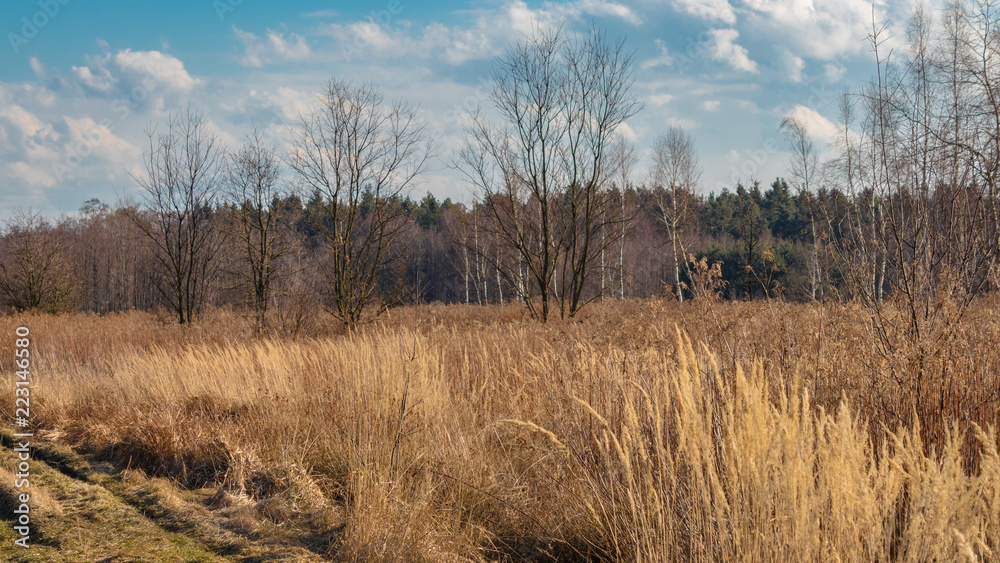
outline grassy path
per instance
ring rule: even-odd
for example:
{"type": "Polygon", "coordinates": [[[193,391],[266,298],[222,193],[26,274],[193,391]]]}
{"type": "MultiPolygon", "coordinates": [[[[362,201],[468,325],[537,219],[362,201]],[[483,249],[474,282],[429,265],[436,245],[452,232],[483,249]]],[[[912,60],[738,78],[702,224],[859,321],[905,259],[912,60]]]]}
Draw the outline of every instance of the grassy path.
{"type": "Polygon", "coordinates": [[[13,529],[17,495],[26,489],[15,489],[16,456],[12,434],[4,429],[0,436],[0,561],[23,562],[55,562],[76,561],[117,562],[325,561],[322,557],[301,546],[278,541],[257,523],[229,517],[225,511],[218,509],[220,496],[213,489],[183,490],[162,479],[150,479],[138,472],[118,470],[109,464],[90,461],[60,444],[32,442],[30,470],[31,520],[30,549],[24,549],[13,544],[17,536],[13,529]]]}

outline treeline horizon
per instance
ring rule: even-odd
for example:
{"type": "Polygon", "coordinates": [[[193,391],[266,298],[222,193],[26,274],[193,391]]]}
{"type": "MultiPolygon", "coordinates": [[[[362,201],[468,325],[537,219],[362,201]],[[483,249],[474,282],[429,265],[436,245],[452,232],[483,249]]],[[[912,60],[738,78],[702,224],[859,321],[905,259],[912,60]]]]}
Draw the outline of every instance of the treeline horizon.
{"type": "MultiPolygon", "coordinates": [[[[717,297],[729,300],[776,298],[797,302],[813,301],[811,264],[813,245],[810,216],[823,216],[819,232],[821,271],[816,299],[852,299],[848,267],[835,242],[844,230],[834,218],[845,221],[855,203],[837,188],[795,193],[785,179],[778,177],[765,189],[758,183],[690,197],[684,231],[687,268],[681,268],[681,299],[692,299],[696,263],[719,264],[717,297]]],[[[136,220],[150,222],[150,212],[136,203],[108,205],[95,198],[85,201],[78,213],[53,220],[27,209],[15,212],[0,237],[3,265],[3,306],[8,310],[72,311],[102,313],[170,308],[169,300],[157,289],[163,278],[150,244],[136,220]]],[[[503,277],[488,257],[497,243],[491,240],[487,202],[457,203],[427,193],[418,201],[406,196],[391,199],[405,217],[404,238],[398,243],[405,267],[380,273],[388,277],[401,271],[405,292],[398,304],[430,303],[501,304],[521,300],[516,288],[503,277]]],[[[616,186],[607,192],[616,206],[623,206],[629,219],[604,233],[609,241],[590,281],[593,298],[679,298],[673,281],[671,238],[658,202],[665,198],[664,189],[632,184],[623,191],[616,186]]],[[[293,193],[273,200],[267,208],[275,214],[276,234],[289,248],[276,265],[274,305],[286,308],[323,303],[323,274],[313,262],[322,248],[311,218],[322,205],[319,193],[306,200],[293,193]]],[[[230,201],[205,212],[211,227],[227,234],[218,255],[219,266],[208,285],[203,305],[252,308],[251,291],[240,258],[240,208],[230,201]]],[[[370,213],[369,193],[359,203],[362,216],[370,213]]],[[[389,287],[396,280],[383,278],[380,283],[389,287]]]]}
{"type": "MultiPolygon", "coordinates": [[[[4,306],[15,309],[37,308],[48,311],[108,312],[167,307],[156,295],[156,267],[141,233],[131,222],[146,212],[137,204],[108,204],[94,198],[86,200],[75,215],[65,214],[55,220],[27,210],[18,211],[2,233],[3,248],[13,251],[18,242],[27,251],[29,234],[37,238],[37,246],[61,254],[39,264],[50,263],[52,289],[25,287],[5,295],[4,306]],[[132,273],[124,273],[114,258],[131,256],[132,273]]],[[[695,198],[689,235],[693,242],[692,256],[722,262],[722,280],[729,283],[719,296],[730,300],[761,296],[764,288],[749,286],[740,245],[750,235],[758,238],[750,243],[772,252],[779,272],[772,278],[788,289],[776,295],[800,302],[809,299],[805,267],[807,234],[801,212],[811,197],[791,192],[786,181],[778,177],[765,192],[756,184],[695,198]]],[[[393,202],[408,215],[409,260],[405,271],[408,302],[470,303],[475,304],[504,303],[518,299],[514,288],[502,280],[497,284],[496,269],[479,254],[492,244],[485,223],[490,219],[481,202],[455,203],[449,198],[441,200],[428,191],[419,201],[406,196],[393,202]]],[[[626,188],[623,199],[630,215],[622,245],[620,231],[607,234],[616,244],[606,251],[600,278],[604,298],[675,296],[670,281],[669,236],[656,205],[657,191],[641,185],[626,188]]],[[[299,195],[291,194],[270,202],[286,235],[299,245],[298,253],[317,251],[316,232],[307,217],[319,202],[318,195],[304,201],[299,195]]],[[[240,272],[224,267],[214,282],[209,305],[249,306],[240,272]]],[[[226,202],[209,213],[219,228],[234,229],[239,222],[237,206],[226,202]]],[[[310,274],[285,263],[278,278],[310,274]]],[[[822,192],[821,199],[845,203],[844,194],[822,192]]],[[[232,256],[240,253],[235,237],[222,254],[232,256]]],[[[610,193],[619,202],[623,192],[615,186],[610,193]]],[[[755,266],[761,267],[764,261],[755,251],[755,266]]],[[[362,213],[368,213],[367,204],[361,203],[362,213]]]]}

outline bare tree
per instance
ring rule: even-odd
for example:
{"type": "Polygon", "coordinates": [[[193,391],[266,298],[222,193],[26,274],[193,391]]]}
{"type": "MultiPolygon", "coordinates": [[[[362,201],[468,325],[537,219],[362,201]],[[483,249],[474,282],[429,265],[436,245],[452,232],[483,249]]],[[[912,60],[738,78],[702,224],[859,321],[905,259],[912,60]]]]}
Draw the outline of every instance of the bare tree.
{"type": "Polygon", "coordinates": [[[1000,37],[995,19],[998,8],[995,2],[983,1],[965,5],[954,4],[945,13],[943,40],[935,45],[929,17],[919,8],[913,13],[908,28],[906,48],[898,63],[882,51],[885,31],[874,27],[870,40],[876,55],[877,75],[862,94],[866,112],[861,143],[874,171],[870,180],[872,195],[883,209],[883,226],[874,233],[889,265],[891,290],[908,302],[910,331],[915,335],[921,334],[920,324],[937,316],[928,306],[945,286],[965,303],[983,287],[997,259],[998,227],[997,187],[1000,176],[1000,76],[1000,37]]]}
{"type": "Polygon", "coordinates": [[[80,210],[80,216],[75,222],[74,237],[70,243],[69,260],[75,269],[75,277],[78,281],[76,289],[82,310],[103,313],[139,308],[148,309],[158,299],[154,279],[150,279],[152,262],[151,245],[129,216],[134,212],[130,203],[123,201],[114,207],[105,204],[96,199],[87,200],[80,210]]]}
{"type": "Polygon", "coordinates": [[[157,287],[181,324],[191,323],[203,305],[217,268],[216,260],[226,234],[214,224],[213,215],[223,184],[223,161],[225,152],[218,134],[211,130],[203,114],[190,108],[167,117],[167,132],[157,134],[154,128],[147,130],[150,146],[144,157],[145,175],[133,177],[143,190],[143,203],[150,215],[132,214],[134,222],[154,245],[155,257],[160,267],[162,277],[157,287]]]}
{"type": "Polygon", "coordinates": [[[859,95],[860,126],[852,137],[853,107],[844,112],[840,163],[852,189],[853,203],[845,242],[839,242],[848,266],[848,277],[871,319],[873,349],[880,356],[870,371],[871,388],[885,404],[884,411],[905,423],[912,416],[964,416],[969,413],[945,412],[962,401],[945,401],[945,395],[969,397],[973,390],[956,388],[949,379],[946,357],[956,332],[954,328],[974,298],[989,283],[1000,249],[997,182],[1000,178],[1000,31],[997,25],[998,3],[993,0],[954,3],[944,11],[943,23],[936,29],[927,11],[918,7],[911,14],[903,47],[886,52],[886,28],[873,23],[868,39],[874,53],[875,74],[859,95]],[[914,377],[895,378],[895,367],[903,363],[914,377]]]}
{"type": "Polygon", "coordinates": [[[318,109],[303,118],[293,137],[288,162],[306,188],[320,196],[310,215],[324,253],[318,257],[328,284],[330,312],[349,325],[361,321],[369,311],[377,314],[400,302],[404,287],[401,271],[402,235],[408,214],[398,200],[425,168],[431,145],[415,109],[399,101],[385,107],[382,92],[376,85],[330,80],[322,94],[318,109]]]}
{"type": "Polygon", "coordinates": [[[837,137],[831,145],[839,155],[825,164],[824,171],[827,180],[844,186],[852,202],[845,217],[839,220],[824,212],[824,219],[830,228],[839,230],[841,236],[834,239],[834,244],[847,265],[846,272],[850,288],[856,296],[868,301],[877,302],[882,300],[887,266],[887,259],[883,243],[885,230],[883,197],[876,197],[874,186],[874,153],[865,147],[864,138],[855,131],[857,113],[855,101],[849,93],[845,91],[839,99],[840,124],[837,137]]]}
{"type": "Polygon", "coordinates": [[[68,309],[71,304],[73,281],[65,252],[67,248],[66,239],[58,227],[52,226],[36,212],[29,210],[18,210],[6,223],[6,231],[0,242],[0,288],[7,304],[17,310],[40,310],[55,312],[68,309]]]}
{"type": "Polygon", "coordinates": [[[810,264],[810,289],[811,299],[815,301],[818,297],[822,300],[822,274],[820,270],[819,251],[819,239],[817,229],[817,217],[815,201],[811,191],[814,186],[816,177],[819,172],[818,154],[805,126],[802,122],[791,116],[786,116],[779,127],[786,135],[792,155],[790,165],[790,172],[792,176],[799,184],[800,192],[804,194],[809,204],[808,209],[812,244],[810,264]]]}
{"type": "Polygon", "coordinates": [[[608,241],[599,237],[606,224],[620,222],[607,189],[614,170],[611,145],[619,126],[641,106],[632,94],[632,58],[621,41],[611,43],[595,29],[580,41],[564,40],[560,32],[541,33],[512,47],[493,67],[490,99],[501,120],[499,125],[490,124],[482,114],[474,115],[466,146],[459,155],[460,168],[482,193],[493,218],[494,238],[516,259],[495,265],[513,287],[522,288],[522,297],[533,317],[547,321],[555,301],[562,316],[571,317],[590,301],[599,297],[599,292],[587,283],[608,241]],[[520,285],[515,265],[523,265],[531,282],[520,285]]]}
{"type": "MultiPolygon", "coordinates": [[[[619,298],[624,300],[625,290],[625,279],[624,254],[626,234],[633,218],[626,211],[627,192],[631,185],[634,170],[638,163],[639,157],[634,145],[623,134],[617,134],[612,147],[612,161],[616,168],[616,173],[614,194],[618,199],[618,207],[620,222],[615,234],[618,239],[618,265],[617,270],[619,298]]],[[[602,225],[602,233],[615,225],[609,225],[606,220],[602,225]]],[[[602,272],[604,268],[604,255],[606,244],[602,244],[602,272]]],[[[602,273],[602,297],[604,293],[604,281],[602,273]]]]}
{"type": "Polygon", "coordinates": [[[273,207],[274,202],[285,195],[281,185],[281,167],[276,148],[265,144],[263,132],[255,129],[247,137],[240,149],[230,154],[227,164],[226,181],[226,195],[236,210],[238,218],[237,233],[243,253],[245,267],[242,276],[249,285],[252,306],[256,314],[258,327],[265,328],[272,281],[276,275],[279,259],[289,251],[288,233],[280,230],[280,210],[273,207]]]}
{"type": "Polygon", "coordinates": [[[695,190],[700,179],[701,171],[697,154],[692,137],[680,127],[671,127],[667,132],[656,139],[654,146],[654,160],[651,172],[651,179],[656,190],[655,194],[660,217],[667,229],[672,251],[673,283],[678,301],[684,301],[684,287],[680,277],[681,266],[688,267],[687,254],[687,247],[681,239],[681,232],[689,218],[691,205],[695,198],[695,190]]]}

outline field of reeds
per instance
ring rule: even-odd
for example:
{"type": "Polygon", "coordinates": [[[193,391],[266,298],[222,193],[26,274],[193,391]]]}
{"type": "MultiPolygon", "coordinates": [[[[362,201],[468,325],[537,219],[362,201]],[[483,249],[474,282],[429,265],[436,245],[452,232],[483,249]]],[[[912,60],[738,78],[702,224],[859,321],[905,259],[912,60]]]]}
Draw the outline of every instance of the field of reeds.
{"type": "MultiPolygon", "coordinates": [[[[156,522],[157,529],[189,537],[200,556],[161,554],[154,560],[340,560],[351,561],[612,560],[643,561],[1000,561],[1000,457],[997,450],[1000,320],[996,298],[981,298],[940,333],[887,350],[875,344],[872,319],[858,306],[841,304],[614,302],[596,304],[577,319],[541,324],[526,318],[522,308],[430,305],[393,310],[378,321],[344,333],[320,318],[302,335],[256,334],[251,321],[234,312],[213,311],[191,328],[170,324],[147,312],[118,315],[19,315],[0,318],[0,331],[13,351],[15,326],[29,326],[32,337],[32,423],[47,445],[38,454],[55,470],[38,475],[37,548],[22,560],[60,560],[55,553],[73,553],[77,560],[123,560],[129,530],[107,533],[117,502],[156,522]],[[59,526],[78,512],[74,490],[56,477],[77,478],[110,493],[108,503],[90,503],[81,527],[92,521],[99,538],[82,539],[59,526]],[[216,531],[209,534],[197,522],[210,520],[216,531]]],[[[0,517],[8,518],[12,486],[10,440],[5,437],[0,479],[0,517]]],[[[13,354],[4,352],[0,416],[13,418],[13,354]]],[[[12,538],[5,522],[1,551],[12,538]]]]}

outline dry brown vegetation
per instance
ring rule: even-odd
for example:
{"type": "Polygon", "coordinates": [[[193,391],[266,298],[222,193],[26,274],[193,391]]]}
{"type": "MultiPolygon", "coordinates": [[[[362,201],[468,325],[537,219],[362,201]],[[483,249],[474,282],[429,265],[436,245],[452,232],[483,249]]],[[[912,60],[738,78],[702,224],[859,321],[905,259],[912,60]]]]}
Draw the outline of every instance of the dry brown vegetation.
{"type": "MultiPolygon", "coordinates": [[[[22,324],[31,327],[35,381],[32,416],[49,435],[83,453],[129,468],[129,475],[164,477],[185,489],[205,491],[203,510],[266,541],[293,542],[324,558],[363,561],[566,560],[855,561],[997,560],[1000,556],[1000,465],[996,433],[1000,322],[994,297],[984,297],[937,332],[888,354],[878,352],[863,308],[848,305],[626,301],[595,305],[582,319],[541,324],[528,320],[523,308],[430,305],[393,310],[386,318],[348,333],[255,337],[252,319],[218,310],[193,327],[167,324],[144,312],[117,315],[7,316],[0,319],[0,335],[22,324]]],[[[11,398],[4,396],[2,416],[10,417],[11,398]]],[[[8,376],[13,368],[8,354],[1,365],[8,376]]]]}

